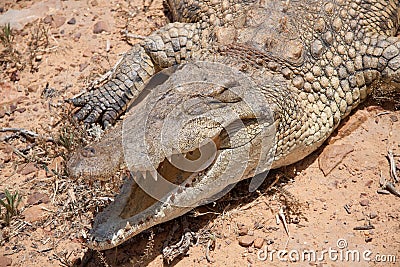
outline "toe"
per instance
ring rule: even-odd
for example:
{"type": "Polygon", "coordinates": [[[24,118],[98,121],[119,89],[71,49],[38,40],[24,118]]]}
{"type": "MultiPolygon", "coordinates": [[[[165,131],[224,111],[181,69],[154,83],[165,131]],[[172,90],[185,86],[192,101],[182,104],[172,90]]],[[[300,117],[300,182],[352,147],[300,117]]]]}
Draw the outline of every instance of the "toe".
{"type": "Polygon", "coordinates": [[[81,107],[88,103],[87,99],[86,94],[73,98],[67,100],[68,102],[73,104],[75,106],[81,107]]]}
{"type": "Polygon", "coordinates": [[[81,121],[85,119],[92,110],[92,107],[88,104],[87,104],[81,108],[78,112],[74,114],[74,118],[79,121],[81,121]]]}
{"type": "Polygon", "coordinates": [[[102,118],[102,124],[103,124],[105,128],[107,128],[113,124],[118,116],[118,113],[113,109],[107,109],[102,118]]]}
{"type": "Polygon", "coordinates": [[[92,110],[88,116],[84,119],[84,123],[87,124],[93,123],[98,121],[100,117],[102,112],[97,108],[96,108],[92,110]]]}

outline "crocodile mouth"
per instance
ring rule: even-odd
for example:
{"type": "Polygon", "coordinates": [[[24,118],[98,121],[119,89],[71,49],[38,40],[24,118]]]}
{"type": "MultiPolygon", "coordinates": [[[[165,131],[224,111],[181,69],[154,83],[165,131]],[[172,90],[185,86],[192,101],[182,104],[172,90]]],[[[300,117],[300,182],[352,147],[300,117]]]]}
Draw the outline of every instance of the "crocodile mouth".
{"type": "Polygon", "coordinates": [[[188,64],[177,71],[164,83],[151,92],[134,106],[119,128],[107,139],[106,144],[96,146],[95,157],[85,158],[86,162],[81,166],[95,165],[98,174],[113,165],[102,157],[103,152],[113,155],[118,153],[118,158],[123,161],[130,172],[130,176],[125,181],[120,193],[107,208],[96,216],[92,229],[89,234],[88,247],[98,250],[103,250],[115,247],[137,234],[155,225],[168,221],[184,214],[194,208],[214,201],[222,197],[238,182],[269,169],[271,156],[269,149],[273,151],[276,126],[279,122],[273,103],[269,106],[265,94],[245,93],[259,88],[256,84],[250,83],[239,75],[216,66],[215,75],[209,75],[209,63],[204,66],[199,63],[192,65],[188,64]],[[193,73],[190,77],[186,73],[193,73]],[[238,82],[224,82],[225,80],[238,82]]]}
{"type": "Polygon", "coordinates": [[[254,176],[254,166],[247,164],[252,156],[250,150],[256,151],[255,144],[259,144],[256,137],[236,147],[224,147],[224,134],[220,133],[217,137],[209,139],[204,145],[187,152],[166,157],[158,164],[156,171],[132,171],[130,176],[126,178],[119,194],[107,208],[96,216],[92,229],[89,234],[87,246],[96,250],[103,250],[113,248],[139,233],[153,226],[173,219],[186,213],[195,207],[209,203],[220,198],[231,189],[238,181],[254,176]],[[193,162],[198,170],[187,168],[181,161],[188,163],[193,162]],[[199,164],[198,160],[202,159],[203,165],[199,164]]]}

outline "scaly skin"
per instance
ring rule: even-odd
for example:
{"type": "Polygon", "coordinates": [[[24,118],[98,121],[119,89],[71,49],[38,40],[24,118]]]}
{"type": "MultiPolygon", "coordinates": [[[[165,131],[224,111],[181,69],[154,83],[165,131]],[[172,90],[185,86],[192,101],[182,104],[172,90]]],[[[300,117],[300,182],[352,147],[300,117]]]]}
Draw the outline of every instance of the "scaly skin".
{"type": "Polygon", "coordinates": [[[128,52],[107,84],[71,102],[84,106],[75,116],[89,123],[100,120],[105,124],[110,124],[126,109],[127,103],[141,95],[146,83],[158,70],[177,65],[183,66],[171,72],[168,80],[156,87],[130,110],[123,124],[110,131],[105,138],[91,147],[76,152],[67,164],[71,175],[105,179],[124,161],[132,172],[134,180],[128,178],[116,201],[96,218],[88,246],[100,250],[114,247],[136,234],[156,224],[172,219],[216,196],[237,181],[255,176],[268,170],[290,164],[302,159],[320,146],[346,116],[378,86],[398,89],[400,81],[400,40],[396,36],[399,19],[399,2],[378,0],[326,1],[221,1],[206,2],[169,0],[171,14],[176,21],[159,30],[128,52]],[[213,145],[216,154],[209,157],[214,159],[200,171],[190,171],[169,166],[179,157],[195,161],[199,148],[206,143],[213,145]],[[171,187],[162,177],[181,187],[171,187]]]}

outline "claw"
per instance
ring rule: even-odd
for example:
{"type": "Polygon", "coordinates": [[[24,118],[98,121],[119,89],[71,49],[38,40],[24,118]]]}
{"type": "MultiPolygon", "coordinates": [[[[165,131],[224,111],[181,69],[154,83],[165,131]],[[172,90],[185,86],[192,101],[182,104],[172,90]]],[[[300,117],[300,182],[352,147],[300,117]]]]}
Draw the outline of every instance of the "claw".
{"type": "Polygon", "coordinates": [[[103,115],[102,118],[102,123],[104,126],[104,128],[108,128],[110,126],[114,123],[118,116],[117,112],[113,109],[107,109],[103,115]]]}
{"type": "Polygon", "coordinates": [[[90,112],[91,112],[92,108],[89,104],[87,104],[79,110],[75,115],[74,113],[74,118],[75,118],[79,121],[81,121],[87,117],[90,112]]]}
{"type": "Polygon", "coordinates": [[[75,98],[72,98],[67,100],[67,102],[71,103],[75,106],[81,106],[85,105],[86,102],[83,97],[79,97],[75,98]]]}

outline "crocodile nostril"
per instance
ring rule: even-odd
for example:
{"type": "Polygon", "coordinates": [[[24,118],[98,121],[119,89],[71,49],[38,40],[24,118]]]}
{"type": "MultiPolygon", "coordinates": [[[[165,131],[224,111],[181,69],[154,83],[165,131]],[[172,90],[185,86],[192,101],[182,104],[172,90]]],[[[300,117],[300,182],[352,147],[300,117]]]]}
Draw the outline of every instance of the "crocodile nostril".
{"type": "Polygon", "coordinates": [[[92,147],[86,147],[82,149],[81,153],[83,157],[94,157],[95,155],[95,149],[92,147]]]}

